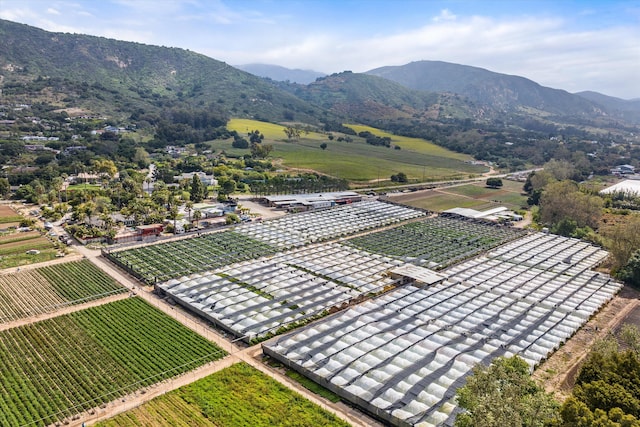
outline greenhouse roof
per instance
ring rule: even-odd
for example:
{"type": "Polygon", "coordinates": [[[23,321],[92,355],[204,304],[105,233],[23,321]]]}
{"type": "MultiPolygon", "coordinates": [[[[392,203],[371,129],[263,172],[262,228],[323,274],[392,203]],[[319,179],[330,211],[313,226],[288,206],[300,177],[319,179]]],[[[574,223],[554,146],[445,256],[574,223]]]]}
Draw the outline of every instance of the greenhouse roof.
{"type": "Polygon", "coordinates": [[[393,275],[398,275],[411,278],[422,284],[431,285],[445,280],[447,276],[435,272],[429,269],[411,264],[404,264],[394,268],[389,271],[393,278],[393,275]]]}

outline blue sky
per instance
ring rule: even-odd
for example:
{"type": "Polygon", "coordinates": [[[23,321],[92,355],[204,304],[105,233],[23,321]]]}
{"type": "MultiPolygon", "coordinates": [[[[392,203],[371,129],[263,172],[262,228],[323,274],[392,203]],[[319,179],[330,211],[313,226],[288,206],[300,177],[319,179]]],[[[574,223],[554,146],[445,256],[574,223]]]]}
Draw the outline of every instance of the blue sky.
{"type": "Polygon", "coordinates": [[[640,0],[581,1],[563,0],[507,0],[495,1],[449,0],[115,0],[0,0],[0,18],[31,25],[50,31],[87,34],[143,43],[189,49],[231,64],[264,63],[331,73],[349,70],[360,72],[387,65],[400,65],[419,60],[438,60],[485,68],[497,72],[523,76],[543,85],[573,92],[592,90],[626,99],[640,98],[640,0]]]}

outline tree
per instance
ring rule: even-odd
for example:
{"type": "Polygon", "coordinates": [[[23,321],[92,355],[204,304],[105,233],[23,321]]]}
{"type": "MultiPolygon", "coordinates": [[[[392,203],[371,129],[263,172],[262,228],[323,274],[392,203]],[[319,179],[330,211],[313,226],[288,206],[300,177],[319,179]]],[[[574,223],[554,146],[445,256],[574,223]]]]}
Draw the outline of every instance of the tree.
{"type": "Polygon", "coordinates": [[[640,249],[635,251],[624,266],[620,270],[617,274],[618,278],[628,284],[637,288],[640,288],[640,249]]]}
{"type": "Polygon", "coordinates": [[[198,227],[198,223],[199,221],[202,217],[202,212],[199,210],[195,210],[193,214],[193,218],[196,224],[196,228],[198,227]]]}
{"type": "Polygon", "coordinates": [[[289,141],[293,139],[299,140],[301,133],[300,128],[296,127],[289,126],[282,130],[286,135],[289,141]]]}
{"type": "Polygon", "coordinates": [[[502,179],[500,178],[491,177],[486,180],[486,186],[490,187],[491,188],[495,188],[502,187],[503,185],[502,179]]]}
{"type": "Polygon", "coordinates": [[[10,184],[7,178],[0,178],[0,197],[6,197],[10,190],[10,184]]]}
{"type": "Polygon", "coordinates": [[[320,147],[322,150],[326,150],[327,146],[328,146],[327,143],[322,143],[321,145],[320,143],[320,147]]]}
{"type": "Polygon", "coordinates": [[[529,366],[522,358],[515,356],[510,358],[500,357],[494,360],[489,367],[478,365],[473,368],[472,375],[467,378],[466,384],[457,391],[458,405],[466,411],[459,414],[456,418],[455,426],[460,427],[502,427],[506,426],[521,427],[545,426],[558,420],[558,403],[532,380],[529,373],[529,366]]]}
{"type": "Polygon", "coordinates": [[[393,182],[404,183],[408,182],[408,179],[405,173],[404,172],[400,172],[397,174],[395,174],[390,177],[391,181],[393,182]]]}
{"type": "Polygon", "coordinates": [[[560,181],[548,185],[545,189],[540,200],[540,218],[543,223],[553,226],[565,219],[571,219],[575,221],[578,228],[586,227],[597,228],[602,212],[603,203],[601,198],[597,196],[591,196],[580,191],[579,187],[575,182],[569,181],[560,181]]]}
{"type": "Polygon", "coordinates": [[[169,217],[173,222],[173,233],[176,234],[177,219],[179,215],[178,205],[173,205],[169,210],[169,217]]]}
{"type": "Polygon", "coordinates": [[[256,158],[260,158],[263,159],[269,156],[269,155],[273,149],[273,145],[269,144],[262,144],[252,143],[251,146],[251,153],[252,157],[256,158]]]}
{"type": "Polygon", "coordinates": [[[191,214],[193,210],[193,205],[195,204],[191,201],[187,201],[185,204],[185,210],[187,213],[189,222],[191,222],[191,214]]]}
{"type": "Polygon", "coordinates": [[[194,174],[192,179],[190,193],[190,197],[191,201],[195,203],[199,203],[203,201],[206,194],[205,188],[201,181],[199,176],[196,174],[194,174]]]}

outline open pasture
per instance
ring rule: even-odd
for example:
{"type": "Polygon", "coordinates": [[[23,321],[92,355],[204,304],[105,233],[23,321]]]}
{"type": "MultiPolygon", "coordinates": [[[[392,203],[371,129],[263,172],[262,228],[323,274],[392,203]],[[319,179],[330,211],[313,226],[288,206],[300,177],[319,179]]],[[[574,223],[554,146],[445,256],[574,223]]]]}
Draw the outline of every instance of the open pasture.
{"type": "MultiPolygon", "coordinates": [[[[454,153],[422,139],[403,137],[388,134],[373,128],[353,125],[349,126],[363,130],[368,130],[379,136],[391,136],[394,145],[401,146],[400,151],[391,148],[372,146],[359,137],[354,137],[352,142],[329,140],[326,134],[314,132],[302,133],[300,140],[288,141],[283,131],[284,126],[243,119],[232,119],[226,127],[246,136],[248,131],[257,129],[265,135],[265,143],[273,144],[274,149],[270,157],[282,159],[284,165],[290,168],[305,170],[314,170],[324,174],[353,181],[364,182],[374,180],[389,180],[391,175],[403,172],[411,179],[417,181],[465,178],[471,175],[476,175],[486,171],[485,167],[467,163],[471,158],[465,155],[454,153]],[[328,147],[323,151],[319,145],[324,142],[328,147]]],[[[222,149],[233,155],[247,154],[248,150],[233,149],[230,142],[215,141],[210,144],[216,149],[222,149]]]]}
{"type": "Polygon", "coordinates": [[[265,353],[317,382],[343,398],[394,425],[414,425],[424,427],[452,425],[455,415],[455,394],[477,363],[487,364],[497,356],[520,355],[533,368],[570,337],[623,286],[607,276],[590,270],[607,257],[605,251],[581,241],[537,232],[491,250],[487,255],[461,263],[442,271],[449,279],[428,287],[405,286],[326,318],[304,328],[273,339],[262,345],[265,353]]]}
{"type": "Polygon", "coordinates": [[[0,332],[0,407],[0,426],[44,426],[68,419],[76,414],[99,406],[126,394],[182,373],[224,356],[225,352],[195,333],[138,298],[130,298],[0,332]]]}
{"type": "Polygon", "coordinates": [[[516,210],[527,208],[526,197],[522,195],[522,183],[513,181],[503,180],[503,187],[495,189],[486,187],[484,181],[474,183],[401,194],[393,196],[392,200],[412,206],[439,212],[457,207],[468,208],[479,210],[486,210],[501,206],[516,210]]]}
{"type": "Polygon", "coordinates": [[[0,275],[0,323],[48,312],[54,311],[65,306],[77,304],[119,293],[127,292],[127,290],[87,260],[77,261],[6,274],[0,275]]]}
{"type": "Polygon", "coordinates": [[[462,219],[442,217],[435,217],[369,234],[347,240],[345,243],[366,251],[380,254],[432,269],[441,269],[447,266],[466,259],[506,242],[522,236],[524,232],[520,230],[491,223],[462,219]]]}
{"type": "Polygon", "coordinates": [[[97,424],[97,427],[143,427],[150,426],[167,427],[172,426],[197,427],[273,427],[281,426],[314,427],[318,426],[331,427],[346,427],[348,424],[257,370],[244,363],[239,363],[179,389],[111,419],[97,424]]]}

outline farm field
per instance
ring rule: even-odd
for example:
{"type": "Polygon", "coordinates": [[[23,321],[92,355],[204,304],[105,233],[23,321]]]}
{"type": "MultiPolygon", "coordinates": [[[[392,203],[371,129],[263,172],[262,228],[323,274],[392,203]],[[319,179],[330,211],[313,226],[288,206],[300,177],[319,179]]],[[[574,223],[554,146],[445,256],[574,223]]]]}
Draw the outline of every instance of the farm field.
{"type": "Polygon", "coordinates": [[[135,276],[148,283],[154,283],[189,274],[210,269],[240,261],[274,253],[277,249],[260,241],[232,231],[224,231],[165,243],[111,252],[107,256],[110,260],[130,272],[135,276]]]}
{"type": "Polygon", "coordinates": [[[469,220],[443,217],[426,218],[420,221],[346,240],[346,244],[370,252],[388,256],[410,263],[427,267],[433,269],[441,269],[447,266],[479,254],[506,242],[522,236],[525,232],[509,227],[499,226],[492,223],[481,223],[469,220]]]}
{"type": "Polygon", "coordinates": [[[67,419],[75,414],[98,406],[131,392],[182,373],[224,356],[224,351],[138,298],[134,297],[122,300],[0,332],[0,408],[0,426],[43,426],[67,419]]]}
{"type": "Polygon", "coordinates": [[[96,425],[98,427],[114,427],[179,426],[190,427],[194,426],[239,427],[249,426],[256,427],[288,426],[305,427],[325,426],[330,427],[346,427],[348,424],[246,364],[238,363],[210,376],[151,401],[139,407],[96,425]]]}
{"type": "Polygon", "coordinates": [[[0,275],[0,323],[56,310],[62,307],[81,303],[114,294],[128,291],[88,260],[77,261],[6,274],[0,275]]]}
{"type": "Polygon", "coordinates": [[[500,206],[504,206],[512,210],[527,209],[526,196],[521,195],[523,183],[519,182],[503,180],[503,187],[496,189],[486,187],[484,181],[476,183],[423,191],[393,195],[392,200],[407,205],[439,212],[457,207],[468,208],[479,210],[487,210],[500,206]]]}
{"type": "Polygon", "coordinates": [[[23,218],[11,207],[6,205],[0,205],[0,228],[4,228],[12,226],[17,226],[23,218]]]}
{"type": "MultiPolygon", "coordinates": [[[[288,142],[283,131],[284,126],[243,119],[232,119],[227,126],[230,130],[235,130],[241,135],[246,135],[248,131],[257,129],[265,135],[265,142],[274,146],[271,157],[280,158],[285,166],[296,169],[311,170],[355,182],[365,182],[373,180],[389,180],[391,175],[403,171],[411,180],[439,180],[465,178],[487,172],[485,167],[467,163],[471,157],[449,151],[424,140],[393,135],[370,127],[349,125],[358,131],[367,130],[379,136],[388,136],[392,138],[392,145],[401,146],[400,150],[366,144],[361,138],[355,136],[353,142],[330,141],[325,134],[313,132],[307,134],[303,132],[299,140],[288,142]],[[319,147],[323,142],[328,145],[324,151],[319,147]]],[[[246,154],[247,150],[232,149],[230,142],[215,141],[210,144],[215,149],[222,149],[233,155],[246,154]]]]}
{"type": "Polygon", "coordinates": [[[42,234],[38,231],[25,232],[27,233],[15,232],[11,232],[0,236],[0,269],[11,268],[29,264],[47,261],[55,259],[58,253],[57,244],[42,234]],[[40,252],[36,254],[27,254],[26,251],[36,250],[40,252]]]}

